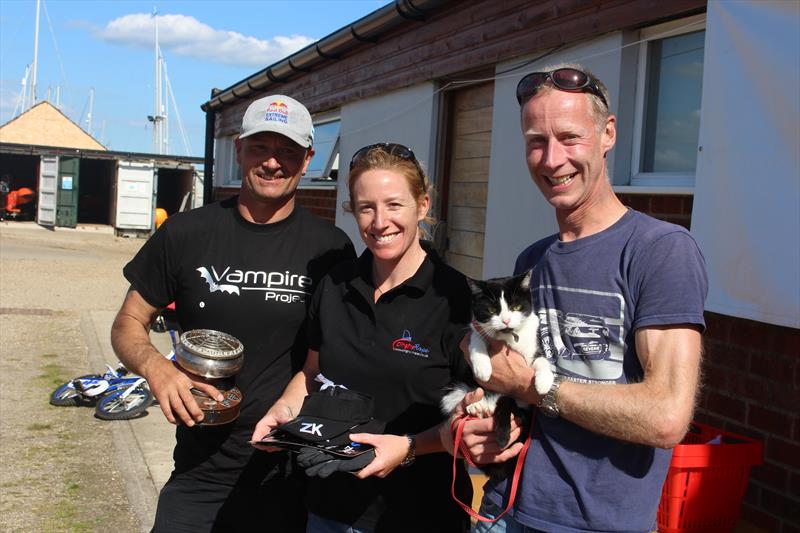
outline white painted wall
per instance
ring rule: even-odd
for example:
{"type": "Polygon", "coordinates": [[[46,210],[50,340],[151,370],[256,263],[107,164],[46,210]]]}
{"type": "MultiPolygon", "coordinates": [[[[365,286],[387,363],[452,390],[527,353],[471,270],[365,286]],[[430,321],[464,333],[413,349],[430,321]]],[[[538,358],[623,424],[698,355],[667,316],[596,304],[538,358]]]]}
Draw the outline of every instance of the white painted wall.
{"type": "Polygon", "coordinates": [[[359,253],[365,248],[352,215],[343,210],[342,203],[349,199],[347,184],[349,163],[353,153],[363,146],[379,142],[394,142],[406,145],[412,149],[424,168],[428,171],[435,167],[435,136],[438,111],[434,83],[425,83],[375,97],[362,100],[343,106],[341,110],[340,154],[340,167],[337,188],[337,203],[336,224],[348,234],[359,253]]]}
{"type": "MultiPolygon", "coordinates": [[[[492,142],[483,269],[485,278],[507,275],[512,272],[516,257],[528,245],[557,231],[554,210],[544,199],[530,177],[524,158],[524,145],[520,124],[520,110],[515,97],[516,85],[525,74],[540,70],[550,65],[563,62],[577,62],[590,70],[607,86],[610,96],[612,113],[619,108],[618,96],[620,83],[622,34],[617,32],[558,52],[543,59],[507,74],[502,73],[541,54],[541,52],[528,57],[497,65],[492,132],[492,142]]],[[[609,174],[613,176],[615,150],[609,154],[609,174]]]]}

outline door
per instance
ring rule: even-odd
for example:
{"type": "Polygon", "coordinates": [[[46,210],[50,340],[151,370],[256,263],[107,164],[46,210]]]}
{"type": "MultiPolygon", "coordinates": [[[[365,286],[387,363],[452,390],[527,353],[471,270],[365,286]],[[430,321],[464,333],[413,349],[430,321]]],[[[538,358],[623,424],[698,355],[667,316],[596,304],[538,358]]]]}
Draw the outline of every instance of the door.
{"type": "Polygon", "coordinates": [[[440,191],[442,200],[441,213],[442,220],[446,222],[446,239],[444,254],[445,262],[469,276],[480,279],[482,274],[485,226],[491,144],[494,83],[485,83],[449,92],[449,129],[446,140],[445,172],[440,191]]]}
{"type": "Polygon", "coordinates": [[[59,158],[56,156],[41,156],[39,171],[37,223],[44,226],[54,226],[56,221],[56,200],[58,185],[58,162],[59,158]]]}
{"type": "Polygon", "coordinates": [[[152,163],[128,161],[120,161],[117,176],[116,217],[116,228],[123,229],[151,230],[153,225],[154,167],[152,163]]]}
{"type": "Polygon", "coordinates": [[[73,157],[65,157],[61,156],[58,162],[58,184],[56,214],[56,226],[63,227],[76,227],[77,223],[79,192],[79,171],[80,159],[73,157]]]}

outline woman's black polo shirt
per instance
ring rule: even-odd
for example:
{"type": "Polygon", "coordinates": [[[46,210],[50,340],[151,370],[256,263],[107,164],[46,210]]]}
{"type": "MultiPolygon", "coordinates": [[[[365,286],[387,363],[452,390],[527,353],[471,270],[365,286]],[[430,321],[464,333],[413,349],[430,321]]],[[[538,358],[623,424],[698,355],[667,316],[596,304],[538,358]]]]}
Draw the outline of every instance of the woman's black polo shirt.
{"type": "MultiPolygon", "coordinates": [[[[373,302],[372,255],[368,249],[355,261],[338,265],[321,283],[315,292],[309,310],[309,348],[320,351],[320,373],[335,383],[373,396],[375,400],[375,417],[386,422],[386,434],[419,433],[440,423],[444,418],[440,411],[439,403],[448,385],[456,381],[471,381],[471,373],[458,345],[470,322],[470,292],[464,276],[441,260],[425,242],[426,258],[413,276],[373,302]]],[[[362,481],[349,474],[335,474],[328,479],[310,478],[308,510],[318,515],[358,527],[380,531],[441,531],[460,530],[468,517],[451,499],[452,458],[444,452],[420,457],[412,466],[396,470],[385,479],[371,478],[362,481]]],[[[470,501],[468,477],[462,467],[459,478],[463,501],[470,501]]]]}

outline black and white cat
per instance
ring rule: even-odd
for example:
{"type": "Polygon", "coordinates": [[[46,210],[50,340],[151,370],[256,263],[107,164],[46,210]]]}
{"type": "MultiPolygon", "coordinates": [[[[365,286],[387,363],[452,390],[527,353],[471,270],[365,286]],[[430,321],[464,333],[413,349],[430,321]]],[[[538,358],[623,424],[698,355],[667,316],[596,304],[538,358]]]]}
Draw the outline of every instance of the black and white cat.
{"type": "MultiPolygon", "coordinates": [[[[474,377],[483,382],[488,381],[492,373],[491,361],[484,336],[503,341],[513,350],[521,354],[535,371],[534,387],[539,394],[545,394],[551,387],[554,377],[549,363],[539,349],[539,319],[531,301],[530,285],[531,271],[517,276],[497,278],[484,281],[468,279],[472,294],[472,307],[473,321],[471,325],[472,333],[469,346],[469,357],[474,377]]],[[[512,398],[486,390],[483,399],[466,407],[470,415],[481,417],[495,416],[499,446],[505,446],[509,438],[511,414],[516,404],[512,398]]],[[[449,416],[473,388],[460,382],[442,398],[441,405],[442,411],[449,416]]],[[[530,406],[520,405],[526,412],[530,406]]]]}

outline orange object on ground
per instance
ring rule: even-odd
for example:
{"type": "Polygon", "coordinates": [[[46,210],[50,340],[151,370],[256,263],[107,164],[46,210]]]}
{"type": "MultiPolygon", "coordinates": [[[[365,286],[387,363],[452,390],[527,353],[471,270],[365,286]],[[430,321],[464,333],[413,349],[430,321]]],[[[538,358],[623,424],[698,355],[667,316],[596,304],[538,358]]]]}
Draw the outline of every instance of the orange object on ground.
{"type": "Polygon", "coordinates": [[[693,422],[689,431],[682,443],[675,448],[663,489],[658,511],[658,533],[702,532],[706,533],[731,532],[739,518],[742,500],[748,483],[751,466],[763,463],[763,444],[756,440],[699,423],[693,422]]]}
{"type": "Polygon", "coordinates": [[[169,217],[166,210],[162,208],[157,208],[155,212],[155,221],[156,229],[158,229],[163,222],[169,217]]]}
{"type": "Polygon", "coordinates": [[[30,203],[35,199],[35,192],[29,188],[25,187],[20,187],[22,188],[9,192],[6,198],[6,203],[5,208],[7,212],[20,214],[21,210],[18,206],[30,203]]]}

